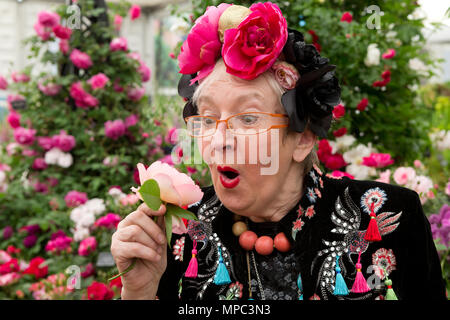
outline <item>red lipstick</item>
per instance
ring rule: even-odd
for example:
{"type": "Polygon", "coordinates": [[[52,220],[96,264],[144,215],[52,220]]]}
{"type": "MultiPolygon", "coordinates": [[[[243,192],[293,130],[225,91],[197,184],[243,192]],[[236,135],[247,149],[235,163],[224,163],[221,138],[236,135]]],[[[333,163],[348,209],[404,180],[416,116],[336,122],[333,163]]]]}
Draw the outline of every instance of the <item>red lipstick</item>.
{"type": "Polygon", "coordinates": [[[222,184],[225,188],[233,188],[237,186],[239,184],[240,180],[239,173],[237,170],[227,166],[217,166],[217,169],[219,173],[219,177],[222,184]]]}

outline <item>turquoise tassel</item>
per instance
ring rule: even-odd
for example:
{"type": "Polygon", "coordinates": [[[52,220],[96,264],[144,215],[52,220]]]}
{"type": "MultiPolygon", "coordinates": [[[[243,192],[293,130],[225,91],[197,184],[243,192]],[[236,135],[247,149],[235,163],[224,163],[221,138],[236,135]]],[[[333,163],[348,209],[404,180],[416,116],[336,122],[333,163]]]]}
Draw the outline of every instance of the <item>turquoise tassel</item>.
{"type": "Polygon", "coordinates": [[[226,267],[223,261],[221,250],[222,249],[218,248],[219,258],[219,263],[214,279],[214,283],[217,285],[225,285],[231,283],[231,280],[226,267]]]}
{"type": "Polygon", "coordinates": [[[344,279],[341,273],[341,270],[339,264],[339,256],[336,256],[336,268],[335,266],[336,275],[335,288],[333,294],[336,295],[348,295],[349,292],[344,279]]]}
{"type": "Polygon", "coordinates": [[[299,295],[298,300],[304,300],[303,295],[303,289],[301,277],[301,274],[299,274],[297,279],[298,293],[299,295]]]}

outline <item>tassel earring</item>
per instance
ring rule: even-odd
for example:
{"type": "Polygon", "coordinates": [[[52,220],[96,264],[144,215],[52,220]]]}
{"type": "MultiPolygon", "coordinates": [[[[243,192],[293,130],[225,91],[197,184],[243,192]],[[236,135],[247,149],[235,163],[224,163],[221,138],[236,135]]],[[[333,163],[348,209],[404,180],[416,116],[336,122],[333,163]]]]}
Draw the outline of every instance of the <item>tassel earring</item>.
{"type": "Polygon", "coordinates": [[[392,282],[386,275],[386,279],[385,282],[384,282],[387,287],[386,295],[385,296],[385,300],[398,300],[398,299],[392,287],[392,282]]]}
{"type": "Polygon", "coordinates": [[[214,283],[217,285],[223,285],[231,283],[231,280],[228,273],[226,266],[225,266],[220,248],[218,248],[219,258],[219,265],[218,265],[214,279],[214,283]]]}
{"type": "Polygon", "coordinates": [[[336,295],[348,295],[348,289],[346,285],[345,281],[341,273],[341,269],[339,265],[339,256],[336,256],[336,265],[335,269],[336,273],[335,288],[333,294],[336,295]]]}
{"type": "Polygon", "coordinates": [[[380,241],[381,241],[381,236],[378,227],[376,218],[376,214],[374,211],[374,202],[372,202],[371,205],[370,221],[367,230],[365,234],[364,240],[371,242],[380,241]]]}
{"type": "Polygon", "coordinates": [[[198,241],[194,240],[193,241],[192,257],[189,263],[188,267],[185,273],[185,277],[190,278],[196,278],[198,273],[198,262],[196,258],[197,252],[196,248],[197,244],[197,242],[198,241]]]}
{"type": "Polygon", "coordinates": [[[367,292],[371,290],[367,283],[361,270],[362,266],[360,262],[361,254],[362,253],[360,250],[359,254],[358,259],[356,266],[357,271],[355,280],[352,287],[351,291],[354,293],[363,293],[367,292]]]}

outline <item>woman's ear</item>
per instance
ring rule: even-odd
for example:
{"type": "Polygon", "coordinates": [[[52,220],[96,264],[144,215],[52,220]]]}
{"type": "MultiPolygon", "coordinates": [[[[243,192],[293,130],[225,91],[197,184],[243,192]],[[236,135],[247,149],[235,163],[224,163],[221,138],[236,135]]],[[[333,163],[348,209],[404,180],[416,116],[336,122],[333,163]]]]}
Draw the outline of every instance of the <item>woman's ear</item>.
{"type": "Polygon", "coordinates": [[[317,137],[311,130],[307,129],[304,132],[300,133],[296,133],[296,144],[294,148],[293,155],[293,160],[299,163],[300,163],[308,156],[315,145],[316,143],[317,137]]]}

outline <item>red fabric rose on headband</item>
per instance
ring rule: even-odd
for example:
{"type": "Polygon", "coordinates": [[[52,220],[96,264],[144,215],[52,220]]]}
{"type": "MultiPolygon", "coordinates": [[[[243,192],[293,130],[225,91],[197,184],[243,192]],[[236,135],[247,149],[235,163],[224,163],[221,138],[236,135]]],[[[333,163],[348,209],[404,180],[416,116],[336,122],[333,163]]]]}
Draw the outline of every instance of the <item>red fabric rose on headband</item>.
{"type": "Polygon", "coordinates": [[[250,8],[251,12],[237,27],[229,29],[224,32],[224,43],[222,49],[222,54],[224,62],[227,68],[227,72],[246,80],[251,80],[257,77],[271,67],[282,51],[287,39],[287,23],[278,6],[270,2],[252,4],[250,8]]]}
{"type": "Polygon", "coordinates": [[[193,74],[198,72],[197,76],[190,81],[190,85],[201,79],[206,77],[213,69],[220,52],[222,44],[219,39],[218,32],[218,22],[221,15],[231,4],[222,3],[217,7],[209,6],[204,14],[197,19],[186,40],[182,45],[180,53],[178,57],[179,65],[180,69],[179,73],[186,74],[193,74]]]}

